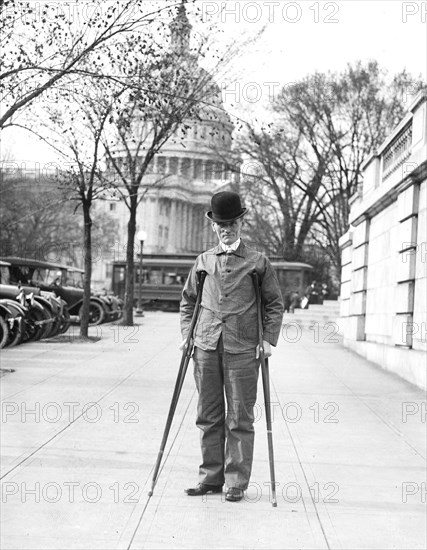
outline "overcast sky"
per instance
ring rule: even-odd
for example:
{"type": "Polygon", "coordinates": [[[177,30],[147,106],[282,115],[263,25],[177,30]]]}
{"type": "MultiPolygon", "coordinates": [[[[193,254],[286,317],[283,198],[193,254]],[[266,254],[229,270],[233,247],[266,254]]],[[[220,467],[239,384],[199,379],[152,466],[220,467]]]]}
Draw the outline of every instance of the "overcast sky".
{"type": "MultiPolygon", "coordinates": [[[[416,77],[421,75],[423,82],[427,80],[427,64],[426,60],[427,42],[427,2],[403,2],[396,0],[373,1],[369,0],[343,0],[332,2],[320,2],[305,0],[297,2],[277,1],[233,1],[221,2],[197,0],[205,18],[217,21],[219,26],[224,29],[224,36],[236,36],[245,33],[256,33],[262,26],[267,25],[264,33],[255,45],[244,50],[238,61],[239,81],[231,86],[221,82],[226,106],[240,102],[239,109],[254,108],[254,98],[258,98],[260,103],[266,100],[272,91],[289,84],[315,71],[334,71],[344,69],[348,62],[375,59],[393,74],[406,69],[416,77]]],[[[32,162],[47,162],[55,157],[43,146],[20,132],[4,130],[2,158],[8,151],[17,160],[32,162]]]]}
{"type": "Polygon", "coordinates": [[[311,0],[304,0],[299,2],[278,2],[258,1],[227,2],[227,12],[214,14],[215,2],[204,2],[204,12],[212,14],[223,24],[228,34],[237,34],[239,30],[259,27],[264,24],[268,26],[254,48],[239,60],[242,70],[237,88],[225,86],[224,97],[226,104],[230,104],[236,96],[233,92],[239,92],[239,102],[248,107],[257,93],[267,97],[271,91],[290,84],[311,73],[343,70],[349,62],[375,60],[392,74],[405,70],[426,82],[427,64],[426,60],[427,42],[427,2],[402,2],[394,0],[373,1],[369,0],[347,0],[335,2],[315,2],[311,0]]]}
{"type": "MultiPolygon", "coordinates": [[[[226,6],[230,9],[229,3],[241,5],[240,12],[248,18],[262,17],[258,23],[269,23],[269,14],[274,16],[258,46],[258,55],[246,59],[246,69],[253,79],[263,77],[290,82],[316,70],[338,70],[345,67],[348,61],[375,59],[395,73],[405,68],[414,73],[421,73],[426,79],[426,56],[427,2],[401,2],[396,0],[319,2],[306,0],[298,2],[228,2],[226,6]]],[[[230,14],[219,16],[226,20],[225,26],[237,30],[239,25],[233,21],[234,16],[230,14]]],[[[251,26],[242,19],[240,25],[251,26]]],[[[204,2],[205,6],[212,3],[204,2]]]]}

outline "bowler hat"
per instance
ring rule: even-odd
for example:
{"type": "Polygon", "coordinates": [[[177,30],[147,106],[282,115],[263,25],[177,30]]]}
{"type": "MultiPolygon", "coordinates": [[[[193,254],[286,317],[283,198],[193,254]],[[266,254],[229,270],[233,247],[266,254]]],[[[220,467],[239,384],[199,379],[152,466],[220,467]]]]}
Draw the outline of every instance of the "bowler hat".
{"type": "Polygon", "coordinates": [[[206,213],[206,217],[212,221],[220,223],[223,222],[230,222],[242,217],[247,213],[247,208],[242,207],[239,195],[237,193],[228,191],[222,191],[213,195],[211,199],[211,210],[206,213]]]}

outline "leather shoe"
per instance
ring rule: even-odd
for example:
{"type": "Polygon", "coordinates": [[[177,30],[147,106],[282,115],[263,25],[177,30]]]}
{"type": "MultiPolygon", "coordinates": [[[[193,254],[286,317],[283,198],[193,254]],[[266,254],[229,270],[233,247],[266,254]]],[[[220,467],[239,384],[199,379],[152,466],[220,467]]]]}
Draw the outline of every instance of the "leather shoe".
{"type": "Polygon", "coordinates": [[[200,483],[194,488],[185,489],[185,492],[190,496],[201,496],[210,493],[221,493],[222,491],[222,485],[209,485],[200,483]]]}
{"type": "Polygon", "coordinates": [[[227,501],[236,502],[242,500],[243,496],[244,493],[242,489],[234,487],[232,487],[227,489],[226,495],[225,497],[227,501]]]}

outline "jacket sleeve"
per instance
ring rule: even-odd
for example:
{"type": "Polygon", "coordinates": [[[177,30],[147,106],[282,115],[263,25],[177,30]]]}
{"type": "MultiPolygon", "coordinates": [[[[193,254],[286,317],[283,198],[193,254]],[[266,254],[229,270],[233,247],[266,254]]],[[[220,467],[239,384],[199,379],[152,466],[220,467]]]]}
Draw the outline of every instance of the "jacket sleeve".
{"type": "Polygon", "coordinates": [[[263,332],[264,340],[268,341],[271,345],[276,346],[280,335],[284,310],[284,307],[282,295],[276,274],[268,258],[265,258],[265,270],[261,285],[261,295],[263,306],[263,332]]]}
{"type": "Polygon", "coordinates": [[[182,338],[186,339],[188,335],[188,331],[190,326],[195,306],[197,295],[197,280],[196,276],[197,270],[197,260],[190,271],[183,289],[180,304],[180,312],[181,330],[182,338]]]}

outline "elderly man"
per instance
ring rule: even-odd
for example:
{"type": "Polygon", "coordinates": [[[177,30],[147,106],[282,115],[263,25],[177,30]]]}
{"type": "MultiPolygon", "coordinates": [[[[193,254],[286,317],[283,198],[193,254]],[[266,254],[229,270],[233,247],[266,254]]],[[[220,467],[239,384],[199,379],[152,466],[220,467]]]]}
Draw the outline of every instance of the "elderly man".
{"type": "Polygon", "coordinates": [[[210,493],[220,493],[225,481],[227,487],[226,499],[230,501],[240,501],[249,482],[252,467],[254,440],[254,405],[256,401],[259,366],[259,351],[257,325],[257,306],[252,274],[255,269],[261,282],[261,294],[264,311],[263,320],[264,348],[266,357],[271,356],[271,346],[277,345],[283,314],[283,301],[277,278],[269,261],[265,255],[246,246],[240,238],[243,218],[248,209],[242,207],[239,195],[225,190],[214,195],[211,200],[211,210],[206,213],[219,240],[218,245],[198,256],[184,287],[180,306],[183,349],[194,309],[197,293],[197,272],[204,270],[207,274],[204,284],[199,318],[194,331],[194,375],[199,396],[196,423],[201,432],[202,463],[199,468],[199,484],[185,491],[190,496],[198,496],[210,493]]]}

